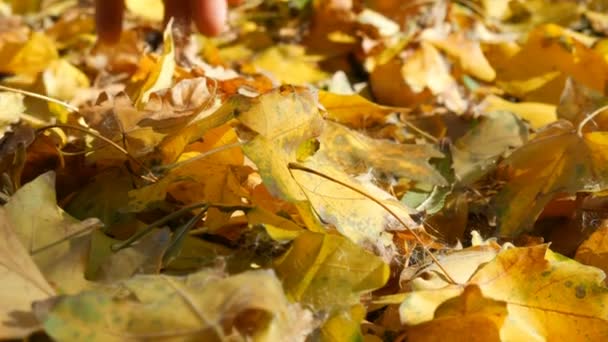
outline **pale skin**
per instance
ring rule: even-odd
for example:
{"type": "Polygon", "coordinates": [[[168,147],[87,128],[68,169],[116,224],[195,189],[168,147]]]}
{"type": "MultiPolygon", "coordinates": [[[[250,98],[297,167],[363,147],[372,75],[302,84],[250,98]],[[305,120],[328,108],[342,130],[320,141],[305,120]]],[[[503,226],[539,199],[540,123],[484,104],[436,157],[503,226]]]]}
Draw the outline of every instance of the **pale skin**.
{"type": "MultiPolygon", "coordinates": [[[[240,0],[164,0],[165,10],[164,18],[166,23],[170,18],[174,18],[175,24],[185,28],[189,27],[191,21],[193,21],[199,31],[203,34],[210,36],[214,36],[222,32],[225,28],[228,9],[228,2],[235,5],[240,0]]],[[[114,43],[119,40],[122,27],[123,16],[125,7],[124,0],[95,0],[95,19],[99,38],[102,42],[109,43],[114,43]]]]}

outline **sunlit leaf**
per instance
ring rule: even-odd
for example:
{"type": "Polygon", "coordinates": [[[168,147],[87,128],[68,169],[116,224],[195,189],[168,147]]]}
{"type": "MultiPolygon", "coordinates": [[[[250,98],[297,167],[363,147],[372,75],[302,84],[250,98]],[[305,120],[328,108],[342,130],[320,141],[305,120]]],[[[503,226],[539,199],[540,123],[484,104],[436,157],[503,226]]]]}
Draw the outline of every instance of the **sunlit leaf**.
{"type": "Polygon", "coordinates": [[[164,275],[150,276],[138,276],[124,282],[71,296],[60,297],[45,303],[38,304],[37,314],[48,334],[55,339],[60,340],[85,338],[90,341],[122,341],[125,337],[137,339],[162,338],[220,341],[228,339],[280,340],[305,336],[313,327],[310,313],[287,301],[279,281],[271,271],[259,271],[247,272],[228,278],[214,271],[203,270],[184,277],[173,277],[164,275]]]}
{"type": "Polygon", "coordinates": [[[31,311],[31,305],[34,301],[43,300],[55,294],[54,290],[47,282],[14,231],[9,222],[4,209],[0,209],[0,231],[2,235],[0,242],[0,281],[3,285],[3,290],[0,295],[0,332],[0,338],[9,339],[24,338],[34,331],[39,329],[40,325],[31,311]]]}
{"type": "Polygon", "coordinates": [[[597,267],[608,273],[608,225],[602,224],[599,229],[592,233],[578,248],[574,259],[584,264],[597,267]]]}
{"type": "Polygon", "coordinates": [[[20,120],[21,116],[25,110],[25,107],[23,103],[23,96],[19,94],[7,92],[0,92],[0,137],[2,137],[7,133],[5,132],[11,131],[11,124],[15,124],[20,120]]]}
{"type": "Polygon", "coordinates": [[[607,157],[605,149],[608,143],[608,135],[604,132],[583,133],[580,137],[571,123],[563,120],[555,123],[537,134],[531,141],[515,151],[501,166],[507,168],[509,175],[509,182],[495,198],[495,204],[499,227],[499,234],[505,236],[514,236],[523,231],[529,230],[544,207],[553,197],[560,193],[573,193],[579,191],[597,191],[607,187],[605,163],[607,157]]]}
{"type": "Polygon", "coordinates": [[[338,235],[308,232],[304,232],[295,239],[288,252],[277,260],[274,266],[289,298],[312,306],[317,309],[331,310],[357,304],[361,295],[380,287],[388,280],[389,271],[388,266],[379,258],[357,246],[345,238],[338,235]]]}
{"type": "Polygon", "coordinates": [[[527,141],[527,127],[511,113],[507,112],[491,112],[481,118],[482,121],[461,138],[455,142],[451,149],[453,164],[455,175],[462,184],[470,184],[478,180],[494,168],[499,157],[504,155],[512,149],[522,146],[527,141]]]}
{"type": "Polygon", "coordinates": [[[564,33],[564,29],[556,25],[544,25],[530,32],[528,39],[519,52],[499,65],[494,66],[498,75],[497,80],[502,87],[511,94],[521,97],[527,100],[554,104],[558,103],[567,76],[596,91],[603,91],[608,75],[608,65],[602,56],[570,36],[564,33]],[[532,79],[539,79],[536,85],[523,88],[517,84],[532,79]],[[543,79],[538,78],[549,74],[553,76],[543,79]]]}
{"type": "Polygon", "coordinates": [[[148,73],[136,99],[136,103],[141,106],[149,100],[150,94],[156,91],[170,87],[172,83],[173,75],[175,68],[175,55],[171,21],[165,29],[163,37],[163,49],[162,54],[157,62],[148,73]]]}
{"type": "Polygon", "coordinates": [[[5,206],[8,219],[15,228],[15,232],[21,242],[32,256],[36,263],[50,283],[61,292],[75,292],[87,286],[84,276],[84,257],[88,250],[90,239],[89,235],[92,229],[99,225],[99,221],[95,219],[89,219],[81,222],[70,216],[57,206],[55,191],[55,175],[52,171],[40,176],[33,181],[23,186],[18,192],[13,195],[5,206]]]}
{"type": "Polygon", "coordinates": [[[270,48],[262,52],[254,59],[253,64],[263,71],[270,72],[270,74],[278,79],[281,83],[301,85],[322,80],[328,77],[327,74],[320,70],[315,63],[318,58],[311,56],[305,56],[303,47],[293,45],[279,45],[270,48]]]}
{"type": "Polygon", "coordinates": [[[557,120],[556,107],[557,106],[548,104],[535,102],[511,102],[494,95],[490,95],[484,99],[480,106],[485,113],[496,111],[505,111],[513,113],[520,118],[525,120],[530,123],[531,127],[538,129],[557,120]]]}
{"type": "Polygon", "coordinates": [[[459,312],[471,317],[466,319],[483,318],[488,329],[486,333],[495,334],[495,329],[499,329],[500,340],[528,340],[537,338],[548,339],[578,339],[582,337],[589,340],[600,339],[608,333],[608,309],[604,306],[608,292],[603,282],[605,275],[602,271],[593,267],[585,266],[550,251],[545,244],[533,247],[508,249],[499,253],[494,260],[480,267],[466,283],[469,294],[459,285],[451,285],[440,288],[417,291],[407,296],[400,309],[402,323],[417,324],[428,322],[429,328],[428,333],[439,334],[432,329],[439,328],[445,332],[447,327],[441,325],[442,321],[459,312]],[[502,303],[506,303],[507,313],[501,328],[496,319],[506,314],[502,303]],[[421,303],[421,298],[428,299],[421,303]],[[481,291],[471,290],[477,288],[481,291]]]}

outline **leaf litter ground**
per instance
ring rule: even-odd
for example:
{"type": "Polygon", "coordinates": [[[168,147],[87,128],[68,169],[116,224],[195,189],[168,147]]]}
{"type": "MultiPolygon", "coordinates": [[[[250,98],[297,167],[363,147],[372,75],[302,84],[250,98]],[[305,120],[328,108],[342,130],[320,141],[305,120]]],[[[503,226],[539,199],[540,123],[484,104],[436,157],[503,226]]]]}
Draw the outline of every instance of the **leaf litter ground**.
{"type": "Polygon", "coordinates": [[[0,2],[0,73],[0,165],[2,194],[0,260],[0,339],[24,339],[33,334],[58,340],[117,341],[131,340],[214,341],[346,341],[490,341],[603,340],[608,338],[607,238],[608,134],[606,82],[608,78],[608,21],[602,1],[445,1],[244,1],[230,11],[230,30],[215,39],[176,31],[170,23],[162,28],[162,1],[127,1],[126,29],[117,44],[103,45],[95,39],[92,7],[86,2],[58,1],[0,2]]]}

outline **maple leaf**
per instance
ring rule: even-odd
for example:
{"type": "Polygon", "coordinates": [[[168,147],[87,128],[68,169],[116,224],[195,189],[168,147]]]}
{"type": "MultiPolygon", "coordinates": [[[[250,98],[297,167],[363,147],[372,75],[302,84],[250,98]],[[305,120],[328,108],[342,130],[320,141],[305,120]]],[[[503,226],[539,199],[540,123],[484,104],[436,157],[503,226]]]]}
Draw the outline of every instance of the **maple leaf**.
{"type": "Polygon", "coordinates": [[[562,92],[563,85],[567,77],[571,77],[589,88],[602,91],[608,75],[608,64],[602,56],[567,33],[565,29],[553,24],[548,24],[537,28],[530,32],[527,41],[517,53],[494,65],[497,72],[497,83],[509,93],[530,101],[557,104],[562,92]]]}
{"type": "Polygon", "coordinates": [[[5,288],[0,296],[0,300],[3,304],[0,308],[0,338],[7,339],[24,338],[34,331],[39,330],[39,324],[31,311],[31,304],[37,300],[43,300],[54,295],[55,291],[47,282],[14,231],[8,219],[4,208],[0,208],[0,231],[3,237],[0,243],[0,280],[5,288]]]}
{"type": "Polygon", "coordinates": [[[164,275],[148,276],[138,276],[114,285],[110,285],[71,296],[66,296],[35,304],[35,310],[47,333],[55,339],[62,340],[85,336],[90,341],[123,341],[126,335],[131,338],[172,337],[211,340],[244,339],[274,340],[287,338],[301,341],[314,327],[311,313],[297,305],[289,303],[282,290],[281,284],[272,271],[263,270],[244,272],[238,275],[226,277],[214,270],[203,270],[184,277],[176,277],[164,275]]]}
{"type": "Polygon", "coordinates": [[[420,339],[427,337],[434,341],[447,330],[474,338],[471,332],[463,329],[475,322],[482,324],[481,332],[488,335],[476,337],[485,340],[517,340],[567,338],[577,339],[582,336],[590,340],[600,339],[608,333],[608,313],[603,305],[608,292],[602,282],[606,276],[601,270],[581,264],[552,252],[544,244],[532,247],[507,249],[499,253],[495,259],[477,269],[465,285],[450,285],[444,287],[417,291],[407,295],[400,308],[401,321],[412,326],[413,333],[420,339]],[[450,321],[463,320],[465,324],[445,325],[450,321]]]}
{"type": "Polygon", "coordinates": [[[76,292],[88,286],[84,278],[84,263],[82,259],[88,249],[91,230],[99,226],[99,221],[93,218],[81,222],[70,216],[57,206],[55,191],[55,175],[52,171],[41,175],[33,181],[25,185],[11,197],[5,207],[8,219],[16,229],[15,233],[21,242],[32,255],[33,259],[46,277],[60,292],[76,292]]]}
{"type": "Polygon", "coordinates": [[[535,138],[520,148],[514,151],[501,165],[509,170],[511,176],[507,184],[494,199],[494,206],[496,210],[499,226],[499,235],[514,237],[523,231],[530,230],[539,214],[547,203],[559,193],[574,193],[580,191],[597,191],[608,186],[606,182],[607,171],[604,164],[608,157],[605,149],[608,142],[608,135],[604,132],[592,132],[579,135],[574,127],[570,122],[561,120],[549,126],[537,134],[535,138]]]}
{"type": "Polygon", "coordinates": [[[297,236],[288,251],[275,262],[274,268],[282,282],[288,296],[292,299],[311,306],[318,310],[326,310],[331,311],[358,303],[359,296],[367,291],[371,291],[384,285],[388,279],[389,273],[388,266],[378,257],[362,249],[345,238],[339,235],[316,233],[306,231],[297,236]]]}

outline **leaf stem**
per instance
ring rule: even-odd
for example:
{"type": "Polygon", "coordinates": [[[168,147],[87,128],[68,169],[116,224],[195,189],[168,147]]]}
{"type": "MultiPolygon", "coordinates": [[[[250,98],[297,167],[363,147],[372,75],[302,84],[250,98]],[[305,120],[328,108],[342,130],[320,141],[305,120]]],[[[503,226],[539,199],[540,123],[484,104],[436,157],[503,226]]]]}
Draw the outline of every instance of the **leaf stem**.
{"type": "Polygon", "coordinates": [[[53,128],[59,128],[72,129],[80,131],[99,139],[105,142],[119,151],[141,168],[147,172],[147,175],[141,177],[146,180],[150,180],[157,183],[158,179],[151,170],[147,167],[141,162],[134,157],[126,150],[122,147],[113,141],[87,128],[73,125],[65,124],[52,124],[37,129],[36,132],[39,133],[46,130],[53,128]]]}
{"type": "Polygon", "coordinates": [[[126,240],[111,246],[111,250],[115,252],[125,248],[129,247],[136,241],[148,234],[154,229],[192,210],[200,208],[208,207],[208,204],[205,202],[199,202],[182,208],[152,223],[145,227],[141,230],[137,232],[126,240]]]}
{"type": "Polygon", "coordinates": [[[608,109],[608,104],[597,109],[586,117],[579,123],[577,131],[577,135],[582,138],[582,130],[585,125],[590,121],[600,114],[605,110],[608,109]]]}
{"type": "Polygon", "coordinates": [[[216,208],[222,211],[237,210],[245,210],[252,209],[253,206],[243,204],[239,205],[215,204],[210,204],[206,202],[199,202],[184,207],[152,223],[148,225],[141,230],[137,232],[126,240],[112,245],[110,250],[116,252],[122,249],[130,247],[135,242],[151,232],[154,229],[192,210],[202,208],[206,208],[202,211],[206,211],[210,207],[216,208]]]}
{"type": "Polygon", "coordinates": [[[78,112],[78,108],[74,106],[60,100],[53,98],[40,94],[24,90],[16,88],[8,87],[9,86],[0,85],[0,90],[4,90],[36,98],[57,104],[58,104],[73,112],[78,112]]]}

